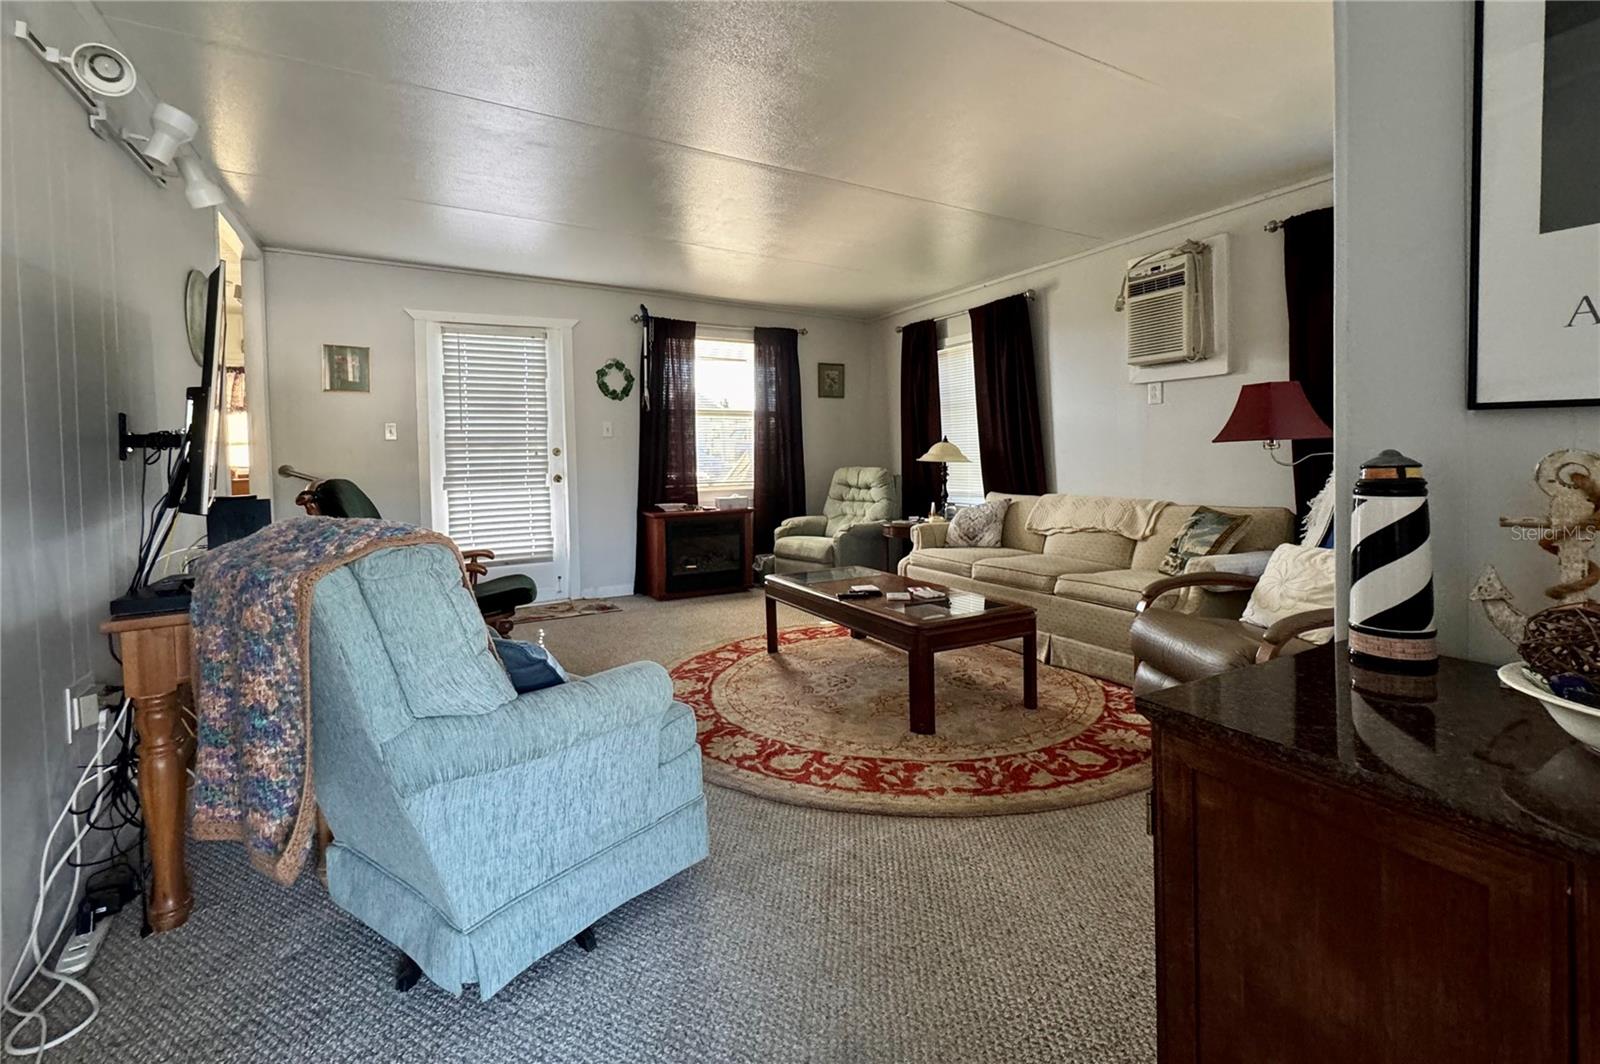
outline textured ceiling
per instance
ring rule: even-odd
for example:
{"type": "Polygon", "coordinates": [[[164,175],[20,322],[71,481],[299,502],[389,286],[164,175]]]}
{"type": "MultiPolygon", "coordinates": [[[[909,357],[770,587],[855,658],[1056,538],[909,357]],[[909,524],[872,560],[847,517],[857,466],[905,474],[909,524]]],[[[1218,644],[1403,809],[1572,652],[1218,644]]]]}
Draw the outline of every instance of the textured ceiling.
{"type": "Polygon", "coordinates": [[[715,4],[103,3],[98,7],[150,86],[202,122],[197,147],[214,163],[256,235],[266,245],[629,286],[865,316],[1075,253],[1330,170],[1332,149],[1332,29],[1328,3],[1195,3],[989,3],[715,4]]]}

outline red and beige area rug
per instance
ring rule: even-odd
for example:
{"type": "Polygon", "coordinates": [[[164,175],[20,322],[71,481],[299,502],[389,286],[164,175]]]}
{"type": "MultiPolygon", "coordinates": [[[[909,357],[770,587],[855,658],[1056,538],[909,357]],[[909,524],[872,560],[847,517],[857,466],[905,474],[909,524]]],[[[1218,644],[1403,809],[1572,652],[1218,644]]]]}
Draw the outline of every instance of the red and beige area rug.
{"type": "Polygon", "coordinates": [[[1039,710],[1022,709],[1022,672],[1018,654],[989,645],[936,655],[937,735],[923,737],[908,730],[906,655],[869,640],[854,640],[839,626],[822,623],[783,630],[779,655],[766,654],[764,634],[739,640],[692,655],[671,668],[677,696],[696,712],[707,781],[787,803],[861,812],[934,816],[988,815],[1040,811],[1100,801],[1149,787],[1150,730],[1127,688],[1047,665],[1039,668],[1039,710]]]}

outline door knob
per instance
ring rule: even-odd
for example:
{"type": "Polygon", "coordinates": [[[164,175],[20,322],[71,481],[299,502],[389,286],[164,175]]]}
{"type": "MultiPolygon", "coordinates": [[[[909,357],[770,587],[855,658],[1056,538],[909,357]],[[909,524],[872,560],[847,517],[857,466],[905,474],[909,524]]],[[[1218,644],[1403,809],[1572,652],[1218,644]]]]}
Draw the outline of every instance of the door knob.
{"type": "Polygon", "coordinates": [[[562,474],[558,473],[553,475],[552,479],[554,483],[559,483],[563,482],[563,478],[562,474]]]}

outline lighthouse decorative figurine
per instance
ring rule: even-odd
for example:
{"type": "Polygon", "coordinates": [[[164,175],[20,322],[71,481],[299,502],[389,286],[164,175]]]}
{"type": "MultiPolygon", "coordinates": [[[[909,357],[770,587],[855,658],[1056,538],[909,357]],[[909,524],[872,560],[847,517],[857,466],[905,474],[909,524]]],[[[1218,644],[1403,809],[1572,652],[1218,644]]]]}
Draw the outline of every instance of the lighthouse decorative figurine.
{"type": "Polygon", "coordinates": [[[1353,664],[1374,670],[1428,674],[1438,669],[1427,487],[1420,463],[1390,448],[1363,464],[1353,497],[1349,646],[1353,664]]]}

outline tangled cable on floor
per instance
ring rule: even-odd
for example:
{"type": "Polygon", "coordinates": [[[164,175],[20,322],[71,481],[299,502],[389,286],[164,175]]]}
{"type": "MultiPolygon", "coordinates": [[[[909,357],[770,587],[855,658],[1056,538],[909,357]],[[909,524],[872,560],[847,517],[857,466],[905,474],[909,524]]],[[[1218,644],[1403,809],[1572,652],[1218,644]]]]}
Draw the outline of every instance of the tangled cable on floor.
{"type": "Polygon", "coordinates": [[[37,896],[25,950],[7,980],[3,1012],[18,1019],[3,1041],[6,1055],[40,1057],[86,1030],[99,1015],[99,998],[82,980],[53,970],[47,964],[73,920],[80,881],[84,868],[106,865],[90,878],[116,870],[119,865],[128,863],[129,850],[119,848],[115,833],[133,825],[139,829],[138,862],[132,869],[135,884],[143,884],[144,829],[139,815],[131,708],[131,701],[125,697],[109,728],[102,719],[94,751],[47,835],[40,862],[37,896]],[[77,992],[88,1006],[88,1016],[52,1038],[46,1010],[67,988],[77,992]],[[40,936],[47,898],[58,877],[70,868],[71,883],[61,919],[46,942],[40,936]],[[94,831],[113,831],[112,852],[106,858],[84,861],[83,841],[94,831]],[[70,842],[52,864],[49,856],[58,832],[70,817],[74,826],[70,842]],[[21,1005],[22,996],[40,978],[57,984],[32,1006],[21,1005]],[[37,1041],[27,1045],[18,1044],[22,1033],[37,1027],[37,1041]],[[80,806],[80,796],[91,783],[98,784],[86,805],[80,806]],[[105,754],[115,740],[120,742],[116,755],[107,762],[105,754]],[[77,818],[87,813],[80,827],[77,818]]]}

